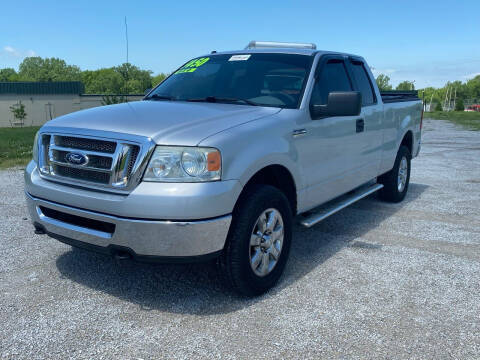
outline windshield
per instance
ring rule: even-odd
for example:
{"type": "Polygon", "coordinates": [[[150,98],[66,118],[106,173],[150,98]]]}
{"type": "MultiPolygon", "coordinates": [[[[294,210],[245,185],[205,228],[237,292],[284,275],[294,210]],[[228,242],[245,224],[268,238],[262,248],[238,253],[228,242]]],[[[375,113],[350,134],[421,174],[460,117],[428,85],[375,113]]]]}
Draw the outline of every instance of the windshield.
{"type": "Polygon", "coordinates": [[[164,81],[145,98],[147,100],[225,102],[246,105],[255,105],[288,108],[295,108],[299,105],[312,60],[312,56],[293,54],[273,54],[257,53],[259,54],[214,55],[193,59],[184,65],[164,81]]]}

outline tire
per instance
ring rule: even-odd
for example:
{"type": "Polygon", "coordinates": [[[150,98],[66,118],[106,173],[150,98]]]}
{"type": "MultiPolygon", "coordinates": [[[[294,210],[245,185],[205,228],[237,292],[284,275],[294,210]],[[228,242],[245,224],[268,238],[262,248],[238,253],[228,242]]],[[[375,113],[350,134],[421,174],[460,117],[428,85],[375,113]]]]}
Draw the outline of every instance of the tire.
{"type": "Polygon", "coordinates": [[[397,154],[393,169],[378,178],[378,182],[385,186],[379,191],[379,195],[382,200],[395,203],[401,202],[405,197],[408,190],[410,177],[411,165],[411,154],[409,150],[406,146],[401,146],[397,154]],[[403,169],[403,175],[401,174],[403,169]]]}
{"type": "Polygon", "coordinates": [[[289,254],[292,235],[292,211],[285,195],[275,187],[267,185],[254,185],[243,194],[234,209],[232,221],[229,231],[225,248],[218,260],[218,269],[229,287],[241,295],[248,296],[258,296],[274,286],[283,273],[289,254]],[[273,219],[269,231],[268,224],[260,220],[273,219]],[[278,230],[283,226],[283,237],[280,241],[282,231],[278,230]]]}

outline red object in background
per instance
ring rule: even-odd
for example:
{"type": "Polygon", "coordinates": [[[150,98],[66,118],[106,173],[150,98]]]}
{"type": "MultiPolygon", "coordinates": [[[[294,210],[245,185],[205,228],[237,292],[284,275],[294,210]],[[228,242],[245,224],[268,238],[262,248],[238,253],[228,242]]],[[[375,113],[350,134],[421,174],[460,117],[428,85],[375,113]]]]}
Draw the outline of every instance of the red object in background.
{"type": "Polygon", "coordinates": [[[467,111],[475,111],[480,112],[480,104],[473,104],[475,105],[471,105],[467,107],[467,111]]]}

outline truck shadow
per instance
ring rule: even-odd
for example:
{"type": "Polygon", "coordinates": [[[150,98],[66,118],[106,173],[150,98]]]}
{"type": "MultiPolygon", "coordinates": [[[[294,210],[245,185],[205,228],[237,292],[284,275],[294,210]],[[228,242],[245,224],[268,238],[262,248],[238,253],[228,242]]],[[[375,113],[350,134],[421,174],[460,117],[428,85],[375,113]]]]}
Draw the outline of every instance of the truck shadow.
{"type": "Polygon", "coordinates": [[[345,247],[359,248],[363,251],[379,251],[383,245],[361,241],[362,235],[377,227],[383,221],[416,200],[428,187],[427,185],[411,183],[408,194],[404,201],[398,204],[383,204],[374,194],[330,217],[310,229],[298,225],[294,226],[293,241],[289,261],[284,275],[276,287],[264,295],[253,299],[240,298],[224,286],[213,262],[198,264],[169,264],[155,265],[130,263],[120,266],[110,257],[76,249],[63,253],[56,261],[56,265],[62,276],[85,286],[138,305],[144,311],[150,310],[201,315],[206,315],[232,312],[252,305],[280,293],[316,268],[345,247]]]}

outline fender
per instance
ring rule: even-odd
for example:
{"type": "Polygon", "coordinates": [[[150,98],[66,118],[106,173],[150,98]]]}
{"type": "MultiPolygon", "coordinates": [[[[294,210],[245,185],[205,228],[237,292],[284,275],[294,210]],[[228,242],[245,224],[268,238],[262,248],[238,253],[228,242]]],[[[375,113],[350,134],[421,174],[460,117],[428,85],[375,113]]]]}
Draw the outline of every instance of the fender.
{"type": "Polygon", "coordinates": [[[414,102],[409,106],[405,106],[405,103],[395,103],[385,104],[385,115],[392,120],[383,120],[387,123],[390,123],[389,128],[385,130],[385,141],[380,173],[384,173],[392,169],[397,154],[403,139],[409,131],[412,133],[412,156],[416,154],[419,145],[420,137],[420,111],[418,111],[419,116],[417,117],[410,114],[418,112],[414,109],[417,107],[421,108],[421,103],[414,102]]]}
{"type": "Polygon", "coordinates": [[[280,165],[284,167],[291,173],[298,193],[305,186],[298,165],[298,155],[296,149],[291,145],[292,123],[289,118],[275,115],[249,122],[214,135],[202,141],[200,146],[214,146],[220,150],[222,157],[222,180],[239,180],[243,187],[260,170],[271,165],[280,165]]]}

